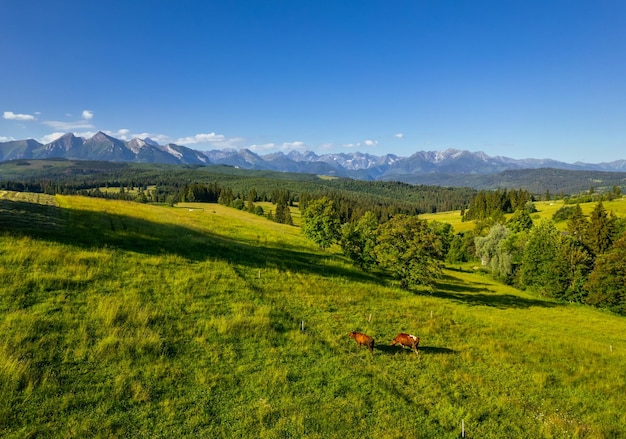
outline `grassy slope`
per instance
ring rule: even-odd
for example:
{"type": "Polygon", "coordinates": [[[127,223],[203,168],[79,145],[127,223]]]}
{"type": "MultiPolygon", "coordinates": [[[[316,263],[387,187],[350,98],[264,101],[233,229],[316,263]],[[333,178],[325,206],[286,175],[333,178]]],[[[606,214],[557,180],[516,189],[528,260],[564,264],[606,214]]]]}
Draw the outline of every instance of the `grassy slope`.
{"type": "Polygon", "coordinates": [[[61,436],[70,437],[279,437],[344,438],[459,437],[464,419],[467,437],[617,437],[626,433],[626,384],[622,366],[626,363],[626,319],[582,307],[559,304],[499,285],[482,275],[450,267],[433,294],[408,293],[355,270],[334,252],[320,252],[300,235],[298,228],[274,224],[262,218],[217,205],[190,204],[172,208],[75,197],[21,199],[13,193],[0,194],[0,278],[0,436],[7,437],[61,436]],[[389,341],[401,330],[421,336],[421,355],[390,347],[389,341]],[[361,329],[377,338],[374,356],[358,348],[346,333],[361,329]]]}
{"type": "MultiPolygon", "coordinates": [[[[461,219],[460,211],[455,211],[420,215],[420,217],[429,220],[435,220],[452,224],[456,232],[460,232],[473,229],[475,225],[474,221],[463,222],[461,219]]],[[[553,201],[539,201],[534,203],[538,211],[531,215],[534,221],[542,219],[551,219],[558,209],[564,206],[563,200],[555,200],[553,201]]],[[[603,206],[607,212],[611,212],[618,217],[622,218],[626,217],[626,198],[624,197],[611,201],[604,201],[603,206]]],[[[596,206],[596,202],[580,204],[584,214],[588,216],[596,206]]],[[[561,230],[565,230],[567,225],[565,221],[561,221],[555,225],[561,230]]],[[[572,207],[575,205],[567,205],[572,207]]]]}

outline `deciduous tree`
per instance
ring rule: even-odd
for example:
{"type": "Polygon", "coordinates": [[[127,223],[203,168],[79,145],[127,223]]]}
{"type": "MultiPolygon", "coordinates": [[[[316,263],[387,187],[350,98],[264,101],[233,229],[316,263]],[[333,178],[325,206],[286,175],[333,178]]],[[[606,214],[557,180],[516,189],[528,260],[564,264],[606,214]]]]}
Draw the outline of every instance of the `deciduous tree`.
{"type": "Polygon", "coordinates": [[[416,216],[397,215],[387,222],[380,225],[375,252],[379,264],[391,272],[400,282],[401,288],[408,290],[410,286],[421,285],[432,286],[433,281],[441,274],[441,242],[425,220],[421,220],[416,216]]]}
{"type": "Polygon", "coordinates": [[[302,215],[302,230],[305,235],[316,243],[323,249],[327,248],[337,241],[340,235],[340,222],[333,201],[328,198],[324,197],[319,199],[309,202],[302,215]]]}
{"type": "Polygon", "coordinates": [[[374,251],[376,243],[376,231],[378,226],[378,222],[376,217],[373,213],[368,211],[356,222],[347,223],[342,226],[341,246],[344,253],[349,258],[361,269],[367,270],[375,264],[376,258],[374,251]]]}
{"type": "Polygon", "coordinates": [[[525,248],[522,260],[521,277],[522,284],[549,296],[553,295],[553,283],[555,278],[554,267],[554,261],[557,255],[559,233],[551,220],[543,219],[530,230],[528,241],[525,248]]]}

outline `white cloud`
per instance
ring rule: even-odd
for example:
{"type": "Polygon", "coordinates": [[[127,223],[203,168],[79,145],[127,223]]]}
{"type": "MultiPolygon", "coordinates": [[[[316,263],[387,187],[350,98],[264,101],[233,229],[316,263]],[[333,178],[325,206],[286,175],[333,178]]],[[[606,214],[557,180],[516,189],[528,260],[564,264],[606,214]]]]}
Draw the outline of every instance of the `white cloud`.
{"type": "Polygon", "coordinates": [[[248,149],[255,152],[263,152],[273,150],[277,149],[276,148],[276,144],[272,143],[267,143],[265,144],[261,144],[259,145],[255,144],[248,146],[248,149]]]}
{"type": "Polygon", "coordinates": [[[259,145],[255,144],[248,146],[249,150],[256,152],[281,151],[306,150],[307,146],[304,142],[300,141],[295,141],[291,142],[285,142],[281,144],[269,143],[259,145]]]}
{"type": "Polygon", "coordinates": [[[93,119],[94,115],[94,114],[92,111],[88,110],[84,110],[82,113],[82,115],[83,119],[88,120],[89,120],[93,119]]]}
{"type": "Polygon", "coordinates": [[[378,145],[378,141],[374,140],[367,139],[366,141],[353,143],[343,144],[343,147],[348,148],[357,148],[363,146],[370,147],[378,145]]]}
{"type": "Polygon", "coordinates": [[[156,142],[161,145],[165,145],[166,144],[171,143],[171,139],[169,136],[162,134],[149,133],[143,132],[145,133],[133,134],[132,137],[133,138],[145,139],[148,138],[156,142]]]}
{"type": "Polygon", "coordinates": [[[0,142],[7,142],[15,140],[15,139],[11,137],[1,136],[0,137],[0,142]]]}
{"type": "Polygon", "coordinates": [[[404,136],[404,134],[402,133],[398,133],[394,135],[395,138],[402,139],[404,136]]]}
{"type": "Polygon", "coordinates": [[[221,148],[235,147],[238,144],[244,140],[241,138],[227,138],[223,135],[212,132],[210,133],[203,133],[185,137],[177,139],[174,143],[184,145],[207,144],[221,148]]]}
{"type": "Polygon", "coordinates": [[[83,132],[75,132],[74,135],[78,137],[81,137],[85,139],[88,139],[92,137],[96,134],[96,132],[90,131],[85,131],[83,132]]]}
{"type": "Polygon", "coordinates": [[[7,120],[28,121],[32,121],[36,120],[36,117],[32,115],[26,114],[17,114],[10,111],[5,111],[3,114],[3,118],[7,120]]]}
{"type": "Polygon", "coordinates": [[[213,132],[206,134],[197,134],[193,136],[183,137],[185,138],[179,138],[176,143],[186,144],[209,143],[219,143],[225,141],[225,136],[220,134],[216,134],[213,132]]]}
{"type": "Polygon", "coordinates": [[[294,149],[298,150],[302,150],[306,148],[307,146],[304,142],[300,141],[296,141],[292,142],[288,142],[284,143],[281,145],[281,149],[290,150],[294,150],[294,149]]]}
{"type": "Polygon", "coordinates": [[[66,134],[67,133],[61,132],[55,132],[46,135],[39,139],[40,143],[47,144],[52,142],[56,140],[66,134]]]}
{"type": "Polygon", "coordinates": [[[45,121],[42,123],[56,130],[63,131],[67,132],[72,131],[79,129],[94,129],[95,127],[90,123],[84,120],[71,122],[53,121],[45,121]]]}
{"type": "Polygon", "coordinates": [[[123,140],[130,140],[129,136],[127,135],[130,133],[130,129],[120,129],[116,131],[105,131],[105,133],[113,137],[123,140]]]}

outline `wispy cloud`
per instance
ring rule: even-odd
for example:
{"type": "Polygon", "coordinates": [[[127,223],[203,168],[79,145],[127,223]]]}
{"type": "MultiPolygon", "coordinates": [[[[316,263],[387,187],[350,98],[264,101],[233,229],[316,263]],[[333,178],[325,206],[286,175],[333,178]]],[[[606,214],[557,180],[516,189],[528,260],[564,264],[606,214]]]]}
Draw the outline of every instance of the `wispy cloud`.
{"type": "Polygon", "coordinates": [[[281,144],[281,149],[288,150],[302,150],[307,148],[307,146],[304,142],[300,141],[296,141],[292,142],[288,142],[281,144]]]}
{"type": "Polygon", "coordinates": [[[344,144],[343,147],[350,148],[357,148],[362,146],[369,147],[373,147],[378,145],[378,141],[369,139],[360,142],[344,144]]]}
{"type": "Polygon", "coordinates": [[[259,144],[255,144],[248,146],[248,150],[249,149],[254,152],[282,151],[303,150],[307,150],[307,144],[301,141],[296,141],[292,142],[286,142],[279,144],[273,143],[259,144]]]}
{"type": "Polygon", "coordinates": [[[45,135],[41,138],[39,140],[40,143],[47,144],[52,142],[56,140],[66,134],[67,133],[61,132],[56,132],[45,135]]]}
{"type": "Polygon", "coordinates": [[[36,117],[32,115],[28,114],[17,114],[13,112],[9,111],[5,111],[3,114],[3,118],[7,120],[26,121],[32,121],[36,120],[36,117]]]}
{"type": "Polygon", "coordinates": [[[59,131],[63,131],[67,132],[76,130],[81,129],[94,129],[95,127],[89,122],[85,120],[80,120],[78,121],[65,122],[59,121],[44,121],[43,124],[52,128],[59,131]]]}
{"type": "Polygon", "coordinates": [[[404,136],[404,134],[402,133],[398,133],[393,136],[398,139],[402,139],[404,136]]]}
{"type": "Polygon", "coordinates": [[[105,131],[105,133],[113,137],[117,138],[121,140],[129,140],[133,137],[135,137],[136,136],[131,136],[129,137],[130,130],[128,129],[120,129],[116,131],[105,131]]]}
{"type": "Polygon", "coordinates": [[[0,137],[0,142],[6,142],[15,140],[15,139],[11,137],[1,136],[0,137]]]}
{"type": "Polygon", "coordinates": [[[168,136],[163,134],[149,133],[145,132],[143,133],[134,134],[133,133],[132,138],[146,139],[149,138],[149,139],[154,141],[161,145],[163,145],[171,142],[171,138],[168,136]]]}
{"type": "MultiPolygon", "coordinates": [[[[76,130],[91,130],[96,128],[91,121],[93,120],[94,116],[94,112],[90,110],[83,110],[81,114],[82,119],[74,121],[64,122],[66,121],[42,121],[43,124],[52,128],[57,131],[69,132],[73,132],[76,130]]],[[[73,117],[70,112],[65,115],[69,118],[73,117]]]]}
{"type": "Polygon", "coordinates": [[[214,146],[222,148],[233,147],[244,140],[241,138],[228,138],[221,134],[217,134],[213,132],[209,133],[202,133],[191,136],[184,137],[180,138],[175,141],[176,144],[186,145],[190,145],[205,144],[214,146]]]}

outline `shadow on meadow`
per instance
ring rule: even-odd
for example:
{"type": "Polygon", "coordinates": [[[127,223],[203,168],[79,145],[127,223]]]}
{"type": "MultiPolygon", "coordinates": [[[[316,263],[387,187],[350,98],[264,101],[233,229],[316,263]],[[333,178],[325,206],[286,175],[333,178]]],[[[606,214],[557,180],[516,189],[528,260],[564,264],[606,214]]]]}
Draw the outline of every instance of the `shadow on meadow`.
{"type": "Polygon", "coordinates": [[[329,264],[330,254],[317,253],[299,249],[286,243],[281,247],[261,246],[254,242],[221,236],[209,231],[200,231],[174,224],[158,223],[135,217],[98,211],[70,209],[21,201],[0,200],[0,231],[84,248],[107,248],[142,253],[148,255],[162,255],[175,254],[190,261],[201,262],[211,258],[257,269],[269,267],[328,276],[340,276],[363,282],[380,282],[374,275],[329,264]]]}
{"type": "Polygon", "coordinates": [[[493,289],[488,288],[488,284],[473,283],[469,285],[461,280],[445,274],[436,285],[434,290],[430,294],[435,297],[445,299],[452,300],[472,306],[488,306],[501,309],[514,308],[546,307],[549,308],[558,306],[558,303],[540,299],[520,297],[516,295],[500,293],[493,289]],[[480,285],[486,286],[482,289],[480,285]]]}
{"type": "MultiPolygon", "coordinates": [[[[397,354],[404,355],[414,355],[415,357],[415,352],[411,349],[406,347],[394,346],[389,345],[391,344],[384,344],[381,340],[381,343],[375,343],[374,349],[383,353],[393,355],[397,354]]],[[[435,354],[456,354],[457,351],[447,348],[443,347],[427,346],[419,346],[418,348],[419,354],[417,355],[428,354],[426,355],[435,354]]]]}

